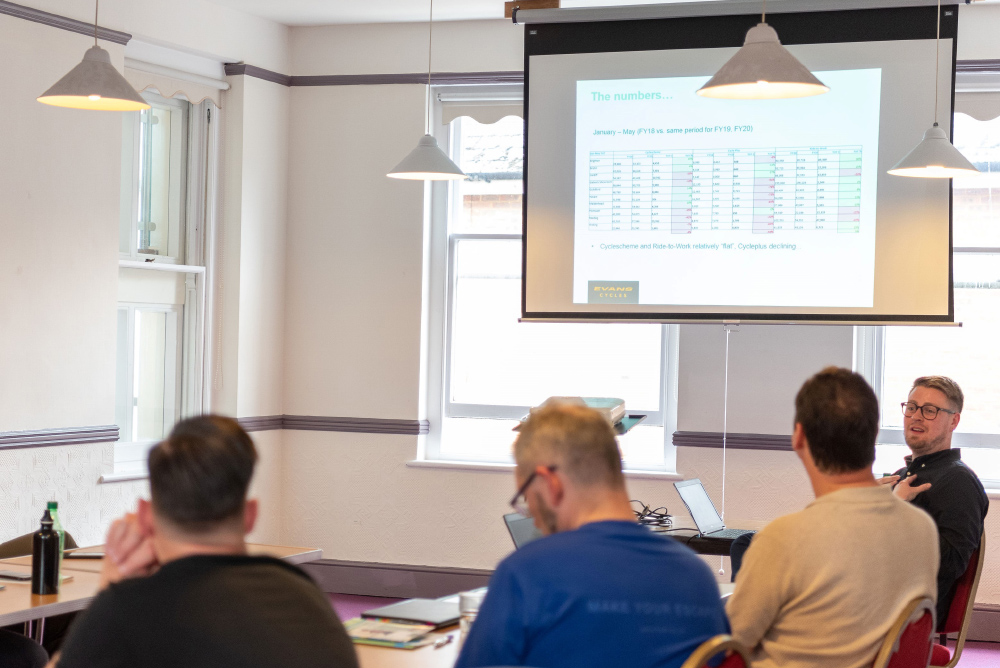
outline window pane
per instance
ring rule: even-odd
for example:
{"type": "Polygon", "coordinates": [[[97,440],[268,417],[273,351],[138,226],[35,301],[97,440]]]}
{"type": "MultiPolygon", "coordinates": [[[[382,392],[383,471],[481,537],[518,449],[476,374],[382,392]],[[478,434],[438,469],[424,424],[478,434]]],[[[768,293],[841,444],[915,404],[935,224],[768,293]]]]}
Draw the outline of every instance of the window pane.
{"type": "Polygon", "coordinates": [[[137,310],[135,312],[135,331],[133,395],[133,440],[160,439],[164,436],[164,421],[167,344],[167,324],[168,314],[164,312],[137,310]]]}
{"type": "Polygon", "coordinates": [[[139,253],[170,255],[169,240],[171,193],[171,153],[172,109],[155,106],[141,113],[140,170],[140,181],[138,247],[139,253]]]}
{"type": "Polygon", "coordinates": [[[455,203],[451,223],[451,231],[465,233],[504,233],[521,234],[522,228],[523,119],[511,116],[492,124],[481,124],[468,117],[457,118],[456,147],[460,168],[469,176],[468,180],[455,182],[455,203]]]}
{"type": "Polygon", "coordinates": [[[1000,247],[1000,118],[982,122],[964,114],[956,114],[954,134],[956,147],[982,171],[981,175],[954,179],[953,184],[954,245],[960,247],[980,246],[991,247],[1000,247]]]}
{"type": "Polygon", "coordinates": [[[646,324],[519,323],[521,291],[521,242],[517,240],[462,240],[457,243],[454,273],[452,344],[451,401],[457,403],[520,406],[535,406],[550,396],[590,396],[623,398],[629,410],[659,411],[661,340],[662,325],[646,324]]]}
{"type": "Polygon", "coordinates": [[[883,390],[883,427],[901,428],[902,414],[898,404],[905,400],[914,378],[925,375],[945,375],[951,377],[962,387],[966,400],[959,431],[971,433],[1000,433],[1000,413],[994,409],[1000,402],[1000,350],[996,344],[1000,327],[1000,255],[982,255],[956,254],[954,260],[955,301],[956,321],[961,322],[963,327],[886,327],[883,390]]]}

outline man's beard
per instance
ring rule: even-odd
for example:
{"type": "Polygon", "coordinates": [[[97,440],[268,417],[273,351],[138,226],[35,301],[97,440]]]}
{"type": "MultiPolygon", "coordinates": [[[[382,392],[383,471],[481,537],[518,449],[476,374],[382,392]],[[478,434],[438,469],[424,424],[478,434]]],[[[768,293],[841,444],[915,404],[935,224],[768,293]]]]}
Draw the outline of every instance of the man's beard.
{"type": "Polygon", "coordinates": [[[919,456],[926,453],[931,452],[938,448],[945,440],[946,434],[941,435],[932,440],[918,441],[916,449],[909,441],[909,432],[904,432],[904,439],[908,447],[913,451],[914,455],[919,456]]]}

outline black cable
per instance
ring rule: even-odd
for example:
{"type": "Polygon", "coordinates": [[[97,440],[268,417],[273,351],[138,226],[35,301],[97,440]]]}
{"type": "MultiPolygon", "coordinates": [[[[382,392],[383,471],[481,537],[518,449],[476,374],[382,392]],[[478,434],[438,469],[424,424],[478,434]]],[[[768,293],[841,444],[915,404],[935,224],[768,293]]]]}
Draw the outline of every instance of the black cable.
{"type": "Polygon", "coordinates": [[[638,509],[633,505],[632,509],[636,517],[638,523],[646,526],[659,527],[672,527],[673,523],[672,516],[668,513],[668,509],[664,506],[653,508],[638,500],[631,500],[630,503],[639,505],[642,509],[638,509]]]}

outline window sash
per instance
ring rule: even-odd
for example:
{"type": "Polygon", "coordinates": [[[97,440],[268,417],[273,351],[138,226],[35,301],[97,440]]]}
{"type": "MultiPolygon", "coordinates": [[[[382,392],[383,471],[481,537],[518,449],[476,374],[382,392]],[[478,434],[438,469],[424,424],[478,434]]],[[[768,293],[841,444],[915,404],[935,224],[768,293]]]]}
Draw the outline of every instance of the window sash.
{"type": "MultiPolygon", "coordinates": [[[[165,328],[164,382],[162,418],[165,425],[172,425],[180,416],[182,390],[180,378],[183,355],[183,318],[181,308],[175,305],[160,305],[141,303],[120,303],[118,309],[119,319],[123,313],[126,320],[125,341],[117,341],[117,359],[124,364],[124,368],[117,371],[119,382],[125,381],[116,399],[116,415],[121,417],[119,445],[139,443],[155,444],[155,440],[132,438],[136,428],[133,415],[134,399],[136,395],[135,378],[135,334],[137,313],[167,313],[165,328]]],[[[116,447],[116,461],[120,458],[116,447]]]]}
{"type": "Polygon", "coordinates": [[[170,202],[167,224],[168,253],[160,255],[140,252],[137,241],[142,216],[139,211],[140,201],[144,198],[148,201],[153,183],[143,181],[141,159],[143,155],[149,156],[151,137],[144,130],[145,125],[141,120],[142,111],[123,114],[123,134],[121,194],[119,231],[120,237],[119,252],[122,259],[153,259],[161,263],[183,263],[186,259],[188,214],[189,210],[187,192],[189,188],[188,149],[192,135],[189,131],[193,110],[207,108],[207,102],[195,107],[185,100],[164,98],[148,92],[142,95],[154,106],[171,109],[171,127],[169,157],[168,197],[170,202]]]}

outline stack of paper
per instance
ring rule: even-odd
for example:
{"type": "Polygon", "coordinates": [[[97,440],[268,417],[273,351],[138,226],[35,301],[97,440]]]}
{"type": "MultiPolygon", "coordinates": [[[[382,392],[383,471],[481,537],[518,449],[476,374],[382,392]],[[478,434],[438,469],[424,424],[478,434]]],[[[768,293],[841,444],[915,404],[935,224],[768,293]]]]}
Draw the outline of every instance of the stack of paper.
{"type": "Polygon", "coordinates": [[[344,623],[349,635],[355,643],[406,649],[413,649],[433,643],[440,638],[441,634],[430,633],[435,629],[434,625],[418,624],[407,624],[368,619],[355,618],[344,623]]]}

